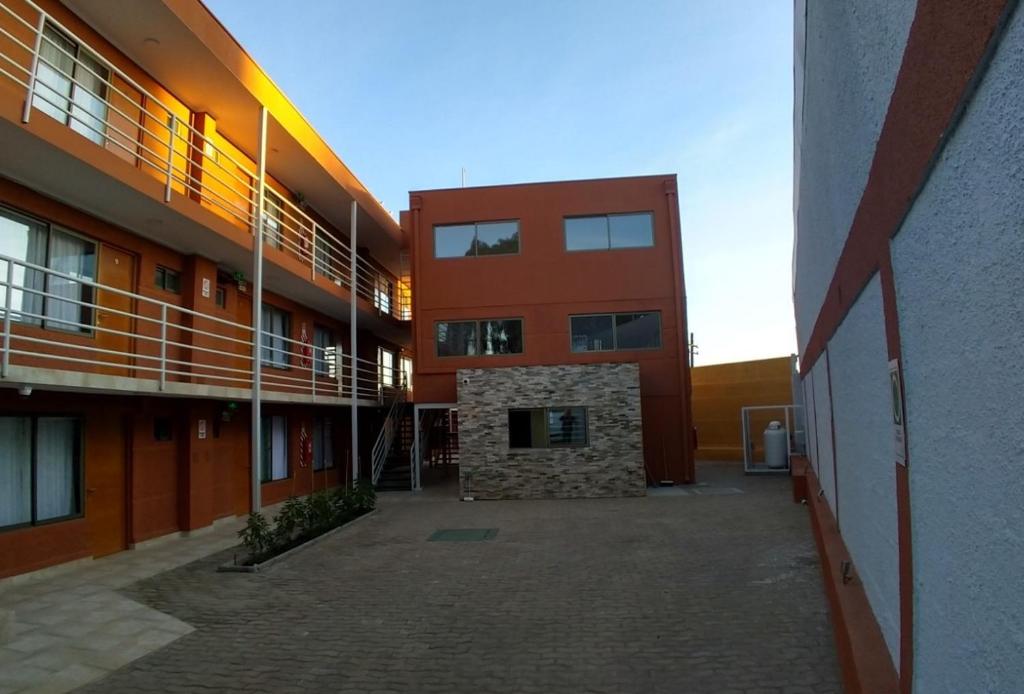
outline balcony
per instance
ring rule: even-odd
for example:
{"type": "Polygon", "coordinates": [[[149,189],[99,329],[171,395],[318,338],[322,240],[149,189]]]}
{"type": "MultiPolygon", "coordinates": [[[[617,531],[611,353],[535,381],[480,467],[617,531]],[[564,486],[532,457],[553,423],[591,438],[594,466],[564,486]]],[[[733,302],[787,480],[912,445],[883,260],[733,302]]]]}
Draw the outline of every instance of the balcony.
{"type": "MultiPolygon", "coordinates": [[[[5,161],[3,174],[183,253],[198,253],[229,269],[250,271],[253,239],[262,221],[266,287],[335,317],[346,315],[349,302],[355,301],[368,327],[399,343],[407,340],[411,298],[408,284],[399,279],[398,244],[379,224],[379,211],[362,212],[356,240],[384,258],[383,262],[356,251],[354,273],[349,237],[337,230],[351,226],[343,211],[348,192],[324,174],[311,154],[288,135],[285,128],[271,120],[264,139],[281,171],[315,193],[327,216],[290,193],[220,131],[208,113],[195,113],[155,82],[147,87],[140,75],[132,76],[30,0],[0,0],[0,86],[18,98],[0,104],[0,147],[22,155],[5,161]],[[261,221],[258,210],[261,197],[265,205],[261,221]],[[26,129],[37,138],[25,138],[26,129]]],[[[251,111],[259,104],[242,104],[251,111]]]]}
{"type": "MultiPolygon", "coordinates": [[[[59,390],[214,398],[245,401],[250,398],[254,380],[252,327],[91,281],[80,272],[63,272],[0,254],[0,305],[2,309],[0,381],[59,390]]],[[[382,405],[396,388],[402,389],[406,377],[401,369],[356,357],[354,383],[352,377],[353,357],[339,345],[314,345],[308,340],[296,340],[278,332],[263,330],[261,342],[261,401],[343,405],[382,405]]]]}

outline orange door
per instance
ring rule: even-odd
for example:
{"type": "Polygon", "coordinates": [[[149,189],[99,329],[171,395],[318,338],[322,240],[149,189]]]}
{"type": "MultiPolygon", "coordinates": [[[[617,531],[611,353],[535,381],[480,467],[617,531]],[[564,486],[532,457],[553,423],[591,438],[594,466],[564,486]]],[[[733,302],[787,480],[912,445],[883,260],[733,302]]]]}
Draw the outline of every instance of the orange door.
{"type": "Polygon", "coordinates": [[[85,446],[85,478],[86,482],[85,513],[89,529],[90,547],[94,556],[102,556],[126,549],[125,482],[125,430],[117,413],[109,412],[86,417],[85,446]]]}
{"type": "MultiPolygon", "coordinates": [[[[96,347],[119,354],[97,353],[97,359],[117,364],[130,364],[133,345],[133,320],[129,314],[133,312],[134,301],[131,297],[111,291],[99,290],[96,302],[99,306],[96,318],[96,347]]],[[[99,256],[98,282],[103,285],[131,292],[134,287],[135,259],[134,255],[103,243],[99,256]]],[[[98,372],[114,375],[131,375],[131,369],[99,367],[98,372]]]]}

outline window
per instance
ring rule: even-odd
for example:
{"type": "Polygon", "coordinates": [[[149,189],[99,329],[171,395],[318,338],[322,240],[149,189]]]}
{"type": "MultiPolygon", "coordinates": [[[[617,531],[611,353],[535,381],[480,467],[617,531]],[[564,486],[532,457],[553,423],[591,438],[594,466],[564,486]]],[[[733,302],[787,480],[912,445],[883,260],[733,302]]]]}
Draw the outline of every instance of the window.
{"type": "Polygon", "coordinates": [[[154,422],[153,437],[155,441],[164,442],[173,440],[173,425],[171,417],[155,417],[154,422]]]}
{"type": "Polygon", "coordinates": [[[410,390],[412,389],[413,361],[410,357],[405,356],[401,357],[400,365],[403,382],[404,387],[410,390]]]}
{"type": "Polygon", "coordinates": [[[33,98],[33,106],[101,146],[105,140],[105,119],[107,115],[106,92],[109,73],[99,60],[81,48],[73,41],[48,23],[44,28],[40,45],[35,92],[33,98]]]}
{"type": "Polygon", "coordinates": [[[395,353],[382,347],[378,347],[378,363],[379,377],[378,382],[381,387],[393,387],[395,384],[395,353]]]}
{"type": "Polygon", "coordinates": [[[81,513],[81,428],[79,419],[64,417],[0,417],[0,439],[5,443],[0,449],[0,527],[33,524],[76,516],[81,513]]]}
{"type": "Polygon", "coordinates": [[[155,272],[155,286],[160,289],[177,294],[180,293],[180,272],[158,265],[155,272]]]}
{"type": "Polygon", "coordinates": [[[566,249],[570,251],[593,250],[604,250],[624,248],[650,247],[654,245],[653,236],[653,215],[647,211],[641,213],[619,214],[565,218],[564,225],[566,249]]]}
{"type": "Polygon", "coordinates": [[[570,316],[571,344],[571,351],[576,352],[607,351],[619,351],[645,349],[656,349],[661,347],[661,325],[659,312],[645,312],[641,313],[629,313],[574,316],[570,316]]]}
{"type": "Polygon", "coordinates": [[[486,222],[454,225],[434,226],[434,246],[436,258],[452,258],[457,257],[514,254],[519,253],[519,221],[486,222]]]}
{"type": "Polygon", "coordinates": [[[331,420],[327,417],[314,417],[313,424],[313,470],[317,471],[334,467],[335,463],[333,451],[333,429],[331,420]]]}
{"type": "Polygon", "coordinates": [[[218,285],[215,291],[215,302],[216,306],[222,309],[226,309],[227,305],[227,291],[224,286],[218,285]]]}
{"type": "MultiPolygon", "coordinates": [[[[35,325],[43,323],[46,328],[75,332],[90,333],[92,329],[94,288],[78,280],[94,281],[96,276],[96,243],[10,211],[0,209],[0,253],[32,265],[48,268],[60,274],[51,274],[17,263],[13,266],[13,288],[11,298],[12,320],[35,325]]],[[[1,288],[0,297],[6,301],[6,288],[1,288]]]]}
{"type": "Polygon", "coordinates": [[[261,418],[261,453],[260,464],[261,482],[274,481],[287,478],[289,474],[288,464],[287,419],[282,416],[266,416],[261,418]]]}
{"type": "Polygon", "coordinates": [[[281,198],[268,189],[265,193],[263,222],[264,224],[264,239],[267,244],[275,248],[281,249],[283,241],[282,225],[283,211],[283,202],[281,198]]]}
{"type": "Polygon", "coordinates": [[[588,445],[588,432],[587,407],[552,407],[548,408],[508,409],[509,448],[579,447],[588,445]]]}
{"type": "Polygon", "coordinates": [[[394,290],[393,283],[378,274],[375,284],[374,299],[374,305],[379,311],[390,315],[394,290]]]}
{"type": "Polygon", "coordinates": [[[261,358],[263,364],[279,368],[288,368],[289,360],[290,318],[289,314],[273,306],[262,304],[262,341],[261,358]]]}
{"type": "Polygon", "coordinates": [[[335,345],[334,337],[331,331],[323,326],[314,325],[314,350],[313,357],[315,374],[326,376],[331,375],[334,369],[335,345]]]}
{"type": "Polygon", "coordinates": [[[442,357],[455,356],[518,354],[523,352],[523,321],[519,319],[495,319],[491,320],[448,322],[439,322],[435,324],[435,332],[437,355],[442,357]]]}

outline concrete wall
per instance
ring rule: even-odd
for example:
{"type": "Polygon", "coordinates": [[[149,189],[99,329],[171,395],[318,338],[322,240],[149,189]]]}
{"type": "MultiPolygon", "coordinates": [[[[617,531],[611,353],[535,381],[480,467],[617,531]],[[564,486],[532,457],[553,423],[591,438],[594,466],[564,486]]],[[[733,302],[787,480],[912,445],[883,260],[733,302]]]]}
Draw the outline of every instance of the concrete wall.
{"type": "Polygon", "coordinates": [[[807,2],[806,7],[806,45],[804,82],[798,172],[797,220],[799,233],[794,253],[796,266],[795,286],[798,345],[803,353],[863,192],[878,137],[888,106],[916,5],[912,0],[861,0],[857,2],[807,2]]]}
{"type": "Polygon", "coordinates": [[[638,364],[618,363],[458,370],[458,391],[460,446],[460,478],[463,493],[471,492],[474,497],[487,499],[522,498],[636,496],[645,494],[639,371],[638,364]],[[509,448],[508,409],[548,406],[587,406],[589,445],[574,448],[509,448]]]}
{"type": "Polygon", "coordinates": [[[1017,691],[1024,679],[1024,599],[1020,588],[1024,557],[1024,340],[1024,141],[1020,130],[1024,107],[1024,11],[1018,8],[967,111],[892,246],[903,351],[908,430],[915,594],[915,691],[925,694],[1017,691]]]}
{"type": "Polygon", "coordinates": [[[898,662],[899,644],[899,593],[896,490],[890,384],[880,281],[877,275],[865,289],[829,344],[836,451],[836,488],[838,495],[840,528],[858,575],[862,581],[894,663],[898,662]]]}
{"type": "MultiPolygon", "coordinates": [[[[745,406],[790,404],[792,400],[791,357],[785,356],[776,358],[696,367],[691,371],[693,384],[692,403],[698,446],[695,457],[700,460],[743,460],[743,447],[740,411],[745,406]]],[[[763,460],[763,441],[761,434],[771,420],[785,421],[782,410],[751,411],[751,431],[754,435],[757,460],[763,460]]]]}
{"type": "Polygon", "coordinates": [[[812,379],[814,411],[814,425],[816,433],[816,446],[814,454],[815,467],[820,483],[833,514],[837,513],[835,476],[833,458],[833,453],[831,396],[829,391],[828,354],[826,351],[812,369],[812,379]]]}

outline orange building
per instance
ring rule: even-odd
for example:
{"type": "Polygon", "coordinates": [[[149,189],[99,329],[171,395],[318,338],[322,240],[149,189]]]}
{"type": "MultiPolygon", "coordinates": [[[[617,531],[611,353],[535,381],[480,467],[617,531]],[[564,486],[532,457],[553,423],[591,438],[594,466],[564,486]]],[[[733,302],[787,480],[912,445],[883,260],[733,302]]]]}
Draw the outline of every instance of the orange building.
{"type": "Polygon", "coordinates": [[[199,0],[152,1],[140,12],[134,0],[0,0],[0,416],[0,577],[124,549],[160,535],[193,530],[286,498],[373,474],[382,444],[380,407],[401,390],[401,365],[410,353],[408,280],[403,280],[401,229],[199,0]]]}
{"type": "Polygon", "coordinates": [[[411,241],[415,364],[415,398],[420,428],[431,410],[457,411],[463,492],[485,497],[572,496],[642,493],[644,481],[693,482],[684,285],[675,175],[411,192],[410,209],[401,219],[411,241]],[[597,403],[597,395],[622,393],[621,401],[597,403]],[[608,367],[618,364],[638,364],[636,372],[608,367]],[[638,389],[639,399],[634,403],[627,394],[638,389]]]}

